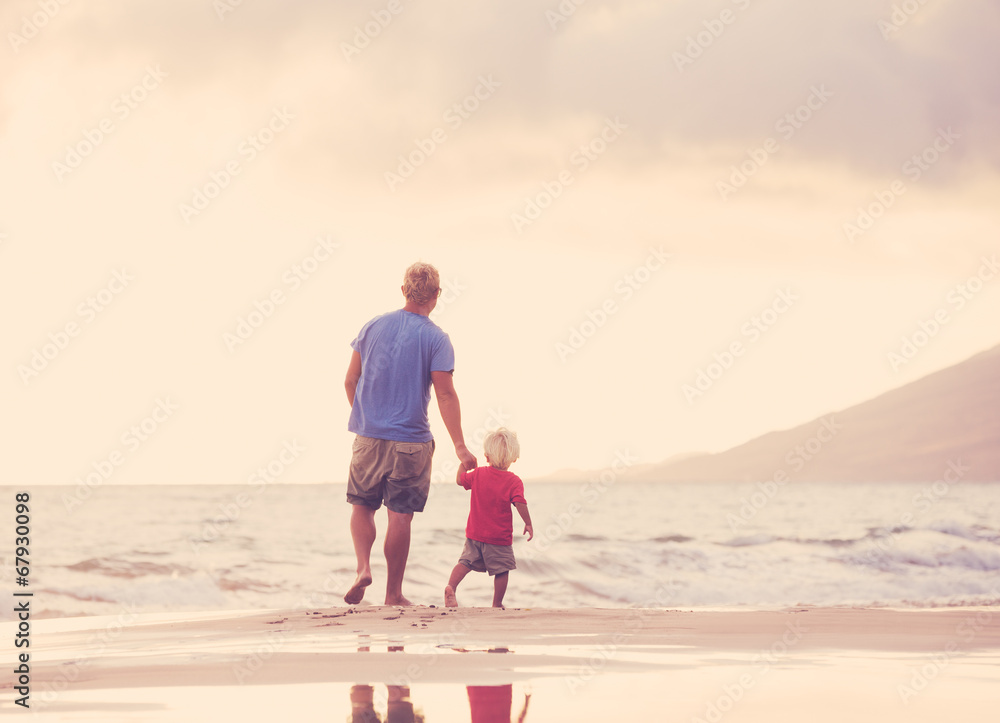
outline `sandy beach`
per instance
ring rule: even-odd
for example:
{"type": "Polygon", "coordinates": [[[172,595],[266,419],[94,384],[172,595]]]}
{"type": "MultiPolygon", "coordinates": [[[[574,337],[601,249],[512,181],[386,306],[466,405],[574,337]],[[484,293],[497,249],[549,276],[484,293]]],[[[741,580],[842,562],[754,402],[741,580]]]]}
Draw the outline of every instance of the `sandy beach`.
{"type": "Polygon", "coordinates": [[[246,720],[263,720],[278,715],[295,720],[376,720],[477,721],[510,719],[537,720],[603,720],[611,717],[677,721],[840,720],[918,721],[962,717],[977,719],[995,709],[1000,685],[1000,621],[992,608],[913,610],[802,607],[779,610],[517,609],[364,606],[302,610],[123,615],[33,621],[30,669],[30,711],[15,706],[12,685],[5,682],[0,708],[35,719],[124,721],[213,720],[226,711],[246,720]]]}

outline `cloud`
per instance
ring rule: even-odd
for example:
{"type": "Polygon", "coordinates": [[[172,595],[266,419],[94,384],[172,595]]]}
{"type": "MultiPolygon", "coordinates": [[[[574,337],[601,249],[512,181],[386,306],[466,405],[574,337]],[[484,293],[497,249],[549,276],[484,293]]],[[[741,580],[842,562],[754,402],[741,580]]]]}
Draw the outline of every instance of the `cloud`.
{"type": "MultiPolygon", "coordinates": [[[[209,0],[172,3],[107,3],[98,13],[91,5],[68,6],[16,58],[6,75],[50,52],[69,62],[64,79],[85,86],[101,67],[160,62],[170,67],[172,92],[182,92],[190,103],[248,109],[300,90],[303,115],[314,113],[318,150],[338,163],[385,165],[419,133],[433,129],[445,111],[473,87],[479,74],[493,74],[504,84],[485,119],[464,132],[488,140],[497,155],[509,158],[537,151],[538,136],[550,138],[549,153],[557,153],[562,134],[586,120],[618,115],[627,120],[647,166],[662,163],[661,147],[681,144],[713,153],[764,141],[786,113],[794,113],[816,87],[828,88],[833,98],[794,139],[798,155],[823,163],[843,163],[861,173],[888,174],[929,142],[938,128],[951,125],[964,136],[951,161],[1000,163],[996,133],[1000,95],[992,76],[1000,58],[994,39],[1000,30],[1000,10],[986,1],[927,3],[886,38],[878,23],[892,18],[893,3],[856,0],[818,5],[784,0],[653,3],[587,2],[553,25],[551,14],[576,5],[519,0],[471,5],[457,0],[374,2],[348,6],[327,2],[241,3],[221,19],[209,0]]],[[[28,7],[6,12],[6,26],[15,28],[28,7]]]]}
{"type": "MultiPolygon", "coordinates": [[[[160,213],[176,224],[176,207],[237,154],[240,143],[280,107],[295,115],[291,125],[201,221],[226,212],[218,223],[260,228],[265,215],[281,218],[291,203],[325,219],[333,208],[355,229],[378,222],[382,238],[413,228],[448,239],[518,239],[509,217],[568,168],[574,184],[529,233],[572,248],[601,247],[610,235],[641,248],[669,233],[678,249],[715,258],[857,257],[844,243],[841,225],[900,173],[901,163],[930,144],[940,128],[951,126],[961,137],[866,239],[864,249],[918,247],[929,253],[942,227],[960,228],[973,256],[996,225],[989,195],[997,185],[999,91],[990,76],[999,59],[992,45],[1000,15],[988,2],[929,2],[885,39],[877,23],[892,16],[893,2],[853,0],[819,5],[780,0],[715,0],[711,2],[493,2],[370,0],[361,4],[243,1],[220,20],[211,0],[68,5],[0,71],[0,151],[23,171],[7,196],[41,198],[53,193],[51,162],[107,111],[114,98],[140,79],[147,64],[160,64],[170,74],[148,103],[116,128],[116,135],[61,187],[64,211],[101,215],[132,213],[137,224],[160,213]],[[716,185],[770,137],[778,137],[781,148],[732,200],[721,200],[716,185]],[[570,162],[576,149],[594,139],[608,118],[619,118],[628,128],[584,173],[570,162]],[[392,189],[385,179],[441,128],[446,134],[408,181],[392,189]],[[446,123],[450,108],[470,97],[485,76],[500,84],[458,128],[446,123]],[[808,117],[788,139],[777,132],[783,116],[805,110],[808,117]],[[929,222],[903,218],[917,209],[935,217],[929,222]],[[811,110],[818,91],[830,97],[811,110]],[[692,61],[677,68],[678,52],[692,61]]],[[[23,2],[0,13],[0,26],[16,29],[34,4],[23,2]]]]}

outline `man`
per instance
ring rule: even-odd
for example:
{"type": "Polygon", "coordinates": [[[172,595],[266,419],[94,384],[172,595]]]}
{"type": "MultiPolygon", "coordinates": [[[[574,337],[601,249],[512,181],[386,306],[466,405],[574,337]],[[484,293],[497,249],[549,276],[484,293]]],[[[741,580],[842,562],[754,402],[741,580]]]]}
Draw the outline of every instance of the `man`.
{"type": "Polygon", "coordinates": [[[432,384],[441,414],[461,462],[468,468],[476,468],[476,460],[463,441],[459,400],[453,384],[454,351],[448,336],[428,317],[441,294],[439,273],[433,266],[418,261],[407,269],[401,289],[407,301],[404,308],[371,319],[351,343],[353,351],[345,382],[351,413],[348,429],[356,434],[348,480],[347,501],[352,504],[351,531],[357,559],[357,579],[344,598],[348,604],[360,603],[371,580],[370,554],[376,535],[374,516],[384,500],[387,508],[388,524],[384,547],[387,569],[385,605],[411,605],[401,590],[408,554],[413,513],[423,510],[429,490],[431,462],[434,446],[427,415],[432,384]]]}

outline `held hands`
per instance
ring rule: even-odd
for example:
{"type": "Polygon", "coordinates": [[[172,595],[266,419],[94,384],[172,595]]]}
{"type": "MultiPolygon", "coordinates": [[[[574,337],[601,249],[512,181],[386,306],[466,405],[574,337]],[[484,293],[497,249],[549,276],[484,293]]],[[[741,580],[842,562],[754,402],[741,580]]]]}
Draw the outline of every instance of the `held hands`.
{"type": "Polygon", "coordinates": [[[477,468],[477,459],[468,449],[464,444],[456,447],[456,454],[458,455],[460,462],[460,467],[465,471],[477,468]]]}
{"type": "Polygon", "coordinates": [[[531,523],[526,523],[523,534],[528,534],[528,540],[526,541],[531,541],[533,538],[533,527],[531,523]]]}

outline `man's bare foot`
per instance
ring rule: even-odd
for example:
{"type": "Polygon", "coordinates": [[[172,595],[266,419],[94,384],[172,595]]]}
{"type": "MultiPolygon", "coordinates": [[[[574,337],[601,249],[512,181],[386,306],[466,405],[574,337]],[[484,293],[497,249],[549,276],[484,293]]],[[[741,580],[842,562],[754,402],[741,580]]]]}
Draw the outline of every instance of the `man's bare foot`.
{"type": "Polygon", "coordinates": [[[448,607],[458,607],[457,599],[456,595],[455,590],[451,585],[446,585],[444,591],[445,605],[448,607]]]}
{"type": "Polygon", "coordinates": [[[354,584],[344,596],[344,600],[349,604],[359,604],[363,599],[367,586],[371,585],[372,581],[370,574],[359,573],[354,584]]]}
{"type": "Polygon", "coordinates": [[[505,609],[505,607],[501,604],[494,604],[493,607],[496,608],[501,609],[505,609]]]}
{"type": "Polygon", "coordinates": [[[413,606],[413,603],[406,598],[401,595],[400,596],[391,598],[387,596],[385,600],[385,605],[398,606],[413,606]]]}

